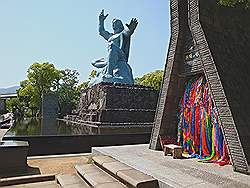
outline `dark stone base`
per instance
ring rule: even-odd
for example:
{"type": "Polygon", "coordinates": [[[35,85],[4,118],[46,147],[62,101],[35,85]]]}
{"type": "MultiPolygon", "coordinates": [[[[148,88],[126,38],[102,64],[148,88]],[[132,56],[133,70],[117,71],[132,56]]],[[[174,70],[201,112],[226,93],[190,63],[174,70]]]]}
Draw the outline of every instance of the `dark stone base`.
{"type": "MultiPolygon", "coordinates": [[[[150,133],[137,133],[135,134],[126,134],[92,135],[85,135],[63,136],[47,136],[49,135],[43,136],[5,136],[3,140],[16,140],[25,141],[29,142],[28,156],[49,155],[65,154],[82,153],[91,153],[91,147],[102,146],[126,145],[135,144],[144,144],[149,143],[150,133]]],[[[3,162],[8,159],[4,158],[3,162]]],[[[16,155],[15,157],[17,158],[20,156],[16,155]]],[[[0,169],[3,167],[1,165],[0,169]]]]}
{"type": "MultiPolygon", "coordinates": [[[[77,113],[82,119],[86,120],[90,120],[100,122],[104,121],[103,117],[109,115],[103,115],[109,113],[110,113],[110,119],[114,112],[122,111],[120,113],[125,113],[128,117],[130,113],[134,113],[137,111],[138,113],[143,111],[147,112],[152,111],[154,112],[157,104],[158,95],[158,91],[152,89],[147,87],[116,84],[105,83],[101,83],[89,88],[82,91],[77,113]],[[89,117],[86,116],[92,116],[92,119],[89,117]]],[[[110,121],[106,117],[105,122],[124,122],[124,120],[119,120],[120,116],[114,120],[110,121]]],[[[136,120],[132,116],[130,122],[134,122],[136,120]]],[[[141,123],[141,120],[137,121],[141,123]]],[[[150,121],[152,122],[152,118],[150,121]]]]}
{"type": "Polygon", "coordinates": [[[27,158],[29,145],[28,142],[20,141],[5,141],[1,143],[0,148],[0,177],[2,173],[15,172],[25,171],[27,168],[27,158]]]}
{"type": "Polygon", "coordinates": [[[145,133],[150,134],[152,130],[153,124],[154,123],[117,123],[93,122],[78,120],[70,121],[60,120],[63,121],[72,128],[72,133],[75,135],[85,135],[83,134],[90,135],[98,135],[117,134],[121,134],[140,133],[145,133]]]}
{"type": "Polygon", "coordinates": [[[140,133],[150,133],[153,125],[154,118],[158,97],[158,91],[151,88],[141,86],[118,84],[105,83],[101,83],[82,91],[80,100],[78,108],[75,114],[65,116],[64,120],[71,126],[78,129],[77,132],[84,134],[108,134],[131,133],[139,132],[140,133]]]}

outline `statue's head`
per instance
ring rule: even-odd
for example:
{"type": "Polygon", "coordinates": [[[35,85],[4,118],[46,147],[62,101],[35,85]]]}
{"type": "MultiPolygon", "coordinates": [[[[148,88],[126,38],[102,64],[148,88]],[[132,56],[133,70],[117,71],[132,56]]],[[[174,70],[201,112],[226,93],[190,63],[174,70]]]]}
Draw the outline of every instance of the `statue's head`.
{"type": "Polygon", "coordinates": [[[121,20],[115,18],[115,19],[112,20],[112,26],[115,34],[122,32],[124,29],[124,28],[123,24],[121,20]]]}

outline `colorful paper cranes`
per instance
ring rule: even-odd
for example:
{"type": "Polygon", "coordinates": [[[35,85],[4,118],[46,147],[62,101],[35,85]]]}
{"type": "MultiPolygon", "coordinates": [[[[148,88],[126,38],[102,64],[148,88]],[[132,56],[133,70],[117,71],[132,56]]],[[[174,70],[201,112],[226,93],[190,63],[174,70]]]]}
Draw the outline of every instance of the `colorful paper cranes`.
{"type": "Polygon", "coordinates": [[[228,164],[230,162],[226,146],[223,137],[221,126],[217,112],[213,103],[211,95],[209,94],[209,90],[208,83],[203,76],[198,78],[194,78],[188,81],[185,91],[181,100],[179,104],[178,115],[179,120],[178,125],[178,135],[177,141],[178,145],[183,146],[183,153],[187,153],[189,157],[195,157],[200,159],[205,162],[213,162],[218,163],[222,165],[228,164]]]}

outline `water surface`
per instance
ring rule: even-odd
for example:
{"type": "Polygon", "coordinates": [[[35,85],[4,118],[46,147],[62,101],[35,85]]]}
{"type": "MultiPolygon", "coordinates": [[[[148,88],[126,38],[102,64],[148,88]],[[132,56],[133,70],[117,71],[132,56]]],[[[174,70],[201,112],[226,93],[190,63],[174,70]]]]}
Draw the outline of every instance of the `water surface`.
{"type": "Polygon", "coordinates": [[[72,130],[70,126],[65,124],[63,121],[59,121],[55,119],[44,119],[30,118],[26,118],[24,119],[20,119],[16,120],[14,124],[11,128],[6,134],[6,136],[32,136],[55,135],[71,135],[73,134],[72,130]]]}

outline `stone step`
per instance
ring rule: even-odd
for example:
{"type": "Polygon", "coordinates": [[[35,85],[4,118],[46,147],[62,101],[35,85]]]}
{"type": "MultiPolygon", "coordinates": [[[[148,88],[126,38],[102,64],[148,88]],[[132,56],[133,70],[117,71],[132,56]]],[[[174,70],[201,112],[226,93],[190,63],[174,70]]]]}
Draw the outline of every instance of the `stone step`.
{"type": "Polygon", "coordinates": [[[107,156],[94,156],[93,159],[94,163],[101,168],[110,174],[118,179],[122,182],[126,184],[130,187],[143,188],[159,188],[158,181],[151,176],[145,174],[125,164],[118,161],[111,157],[107,156]]]}
{"type": "Polygon", "coordinates": [[[44,182],[29,183],[23,184],[13,185],[7,186],[3,186],[3,188],[60,188],[60,186],[55,182],[57,181],[42,181],[44,182]]]}
{"type": "Polygon", "coordinates": [[[80,176],[87,182],[92,186],[90,187],[101,188],[124,188],[128,187],[126,186],[110,175],[93,164],[85,164],[83,165],[76,165],[75,168],[80,176]]]}
{"type": "Polygon", "coordinates": [[[90,186],[80,177],[76,174],[60,174],[56,176],[57,181],[60,185],[61,187],[66,188],[90,188],[90,186]]]}
{"type": "Polygon", "coordinates": [[[55,175],[53,174],[48,174],[42,175],[38,174],[40,175],[33,175],[21,176],[6,178],[0,178],[0,187],[3,186],[9,186],[21,184],[26,184],[33,183],[50,181],[54,181],[55,179],[55,175]]]}

